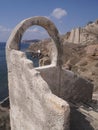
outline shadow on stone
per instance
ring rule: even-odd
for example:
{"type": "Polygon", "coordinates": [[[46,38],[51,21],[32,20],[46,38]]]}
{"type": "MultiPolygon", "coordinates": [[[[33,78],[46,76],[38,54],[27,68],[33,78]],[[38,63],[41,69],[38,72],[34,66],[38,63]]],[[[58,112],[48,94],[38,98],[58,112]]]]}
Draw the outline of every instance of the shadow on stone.
{"type": "Polygon", "coordinates": [[[70,130],[93,130],[95,129],[91,126],[90,122],[85,115],[80,112],[79,112],[77,107],[71,107],[70,111],[71,109],[70,116],[70,130]]]}

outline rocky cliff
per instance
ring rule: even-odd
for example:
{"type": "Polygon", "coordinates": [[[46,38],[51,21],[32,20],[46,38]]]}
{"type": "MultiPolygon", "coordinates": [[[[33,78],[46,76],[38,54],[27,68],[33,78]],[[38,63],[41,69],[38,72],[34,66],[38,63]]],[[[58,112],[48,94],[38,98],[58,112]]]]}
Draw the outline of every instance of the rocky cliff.
{"type": "Polygon", "coordinates": [[[89,22],[86,26],[81,28],[81,27],[73,29],[69,32],[64,35],[64,41],[71,42],[69,43],[81,44],[79,43],[84,44],[86,44],[93,43],[97,41],[98,41],[98,20],[94,21],[96,22],[89,22]]]}
{"type": "MultiPolygon", "coordinates": [[[[63,63],[63,67],[67,69],[71,70],[85,78],[89,80],[93,83],[95,87],[94,88],[94,92],[97,93],[98,93],[98,57],[98,20],[95,21],[95,22],[87,24],[85,27],[81,28],[79,28],[71,30],[71,32],[67,32],[65,35],[61,36],[63,43],[63,54],[62,59],[63,63]]],[[[39,65],[41,66],[46,65],[50,63],[50,55],[52,46],[51,41],[52,43],[51,39],[46,39],[36,43],[32,43],[29,47],[28,50],[35,52],[37,52],[39,49],[41,52],[42,56],[39,61],[39,65]]]]}

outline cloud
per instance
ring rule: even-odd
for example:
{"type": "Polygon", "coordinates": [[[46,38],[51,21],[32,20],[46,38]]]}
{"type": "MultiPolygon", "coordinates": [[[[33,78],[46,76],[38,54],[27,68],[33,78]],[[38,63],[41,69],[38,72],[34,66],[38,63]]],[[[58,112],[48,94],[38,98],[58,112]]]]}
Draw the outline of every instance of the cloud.
{"type": "Polygon", "coordinates": [[[47,33],[46,30],[42,29],[38,27],[34,27],[36,28],[27,29],[26,32],[27,33],[38,34],[42,34],[40,35],[45,34],[47,33]]]}
{"type": "Polygon", "coordinates": [[[67,15],[67,14],[66,10],[65,10],[61,8],[58,8],[54,9],[51,15],[56,18],[59,19],[60,19],[65,16],[67,15]]]}
{"type": "Polygon", "coordinates": [[[0,25],[0,41],[7,41],[11,33],[12,29],[8,28],[4,26],[0,25]]]}
{"type": "Polygon", "coordinates": [[[0,25],[0,32],[10,32],[12,29],[4,27],[5,26],[0,25]]]}
{"type": "Polygon", "coordinates": [[[37,33],[40,32],[38,28],[36,27],[32,29],[29,29],[25,32],[32,32],[33,34],[33,32],[37,33]]]}
{"type": "Polygon", "coordinates": [[[27,29],[22,38],[23,39],[42,39],[48,37],[49,37],[49,36],[46,30],[40,27],[32,27],[34,28],[30,27],[32,28],[27,29]]]}

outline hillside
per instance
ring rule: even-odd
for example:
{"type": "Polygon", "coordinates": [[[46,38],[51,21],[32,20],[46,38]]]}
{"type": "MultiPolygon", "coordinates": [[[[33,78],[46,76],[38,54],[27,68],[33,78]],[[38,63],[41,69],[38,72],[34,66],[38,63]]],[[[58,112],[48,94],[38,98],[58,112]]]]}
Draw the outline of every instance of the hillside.
{"type": "MultiPolygon", "coordinates": [[[[86,26],[82,28],[72,29],[71,32],[69,32],[62,36],[61,37],[63,41],[63,54],[62,59],[63,63],[63,67],[67,69],[71,70],[85,78],[91,81],[94,85],[94,93],[98,93],[98,57],[98,20],[94,22],[86,25],[86,26]]],[[[50,59],[50,55],[51,51],[50,51],[52,46],[51,45],[51,41],[50,39],[47,39],[40,41],[36,43],[33,42],[29,47],[28,50],[30,51],[37,52],[39,49],[41,52],[42,56],[40,60],[39,61],[40,66],[46,65],[49,63],[50,59]]]]}

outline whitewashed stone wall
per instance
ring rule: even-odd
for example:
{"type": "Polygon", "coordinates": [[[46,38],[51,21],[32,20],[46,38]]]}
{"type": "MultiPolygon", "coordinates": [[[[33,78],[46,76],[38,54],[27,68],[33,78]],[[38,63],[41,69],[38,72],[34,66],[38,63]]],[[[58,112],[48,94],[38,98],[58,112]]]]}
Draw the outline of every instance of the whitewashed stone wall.
{"type": "Polygon", "coordinates": [[[11,107],[10,112],[11,126],[11,130],[68,130],[69,124],[69,113],[70,111],[68,103],[62,99],[58,97],[52,93],[49,85],[44,81],[39,72],[34,69],[33,66],[32,62],[30,60],[26,59],[23,53],[15,50],[14,49],[11,53],[10,58],[11,58],[10,62],[12,70],[9,72],[9,85],[10,105],[11,107]]]}

